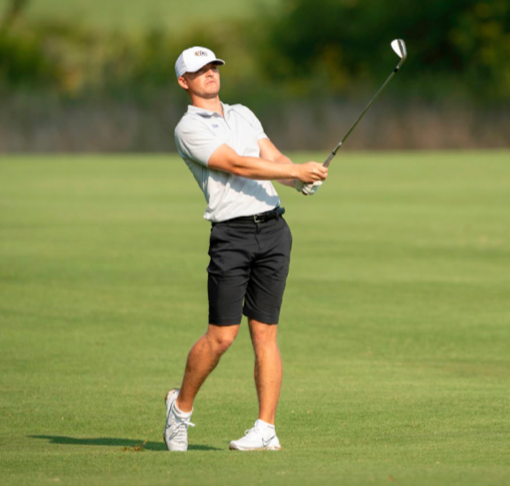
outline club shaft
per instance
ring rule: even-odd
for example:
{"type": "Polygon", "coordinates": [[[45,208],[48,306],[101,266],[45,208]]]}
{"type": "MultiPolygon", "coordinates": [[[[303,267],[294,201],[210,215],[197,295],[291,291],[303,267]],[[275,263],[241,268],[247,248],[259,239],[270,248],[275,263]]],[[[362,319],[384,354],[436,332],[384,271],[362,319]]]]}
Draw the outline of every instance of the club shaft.
{"type": "Polygon", "coordinates": [[[342,139],[331,153],[323,164],[324,168],[329,166],[333,158],[346,140],[363,117],[369,109],[373,103],[389,82],[392,78],[398,71],[400,67],[403,63],[404,59],[398,64],[384,83],[369,102],[363,111],[347,132],[342,139]]]}

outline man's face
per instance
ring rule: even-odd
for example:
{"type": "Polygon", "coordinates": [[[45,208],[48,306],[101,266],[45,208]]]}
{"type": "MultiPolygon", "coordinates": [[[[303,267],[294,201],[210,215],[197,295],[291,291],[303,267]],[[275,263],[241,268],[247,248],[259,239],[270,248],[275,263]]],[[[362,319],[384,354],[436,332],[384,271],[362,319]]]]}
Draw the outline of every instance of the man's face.
{"type": "Polygon", "coordinates": [[[215,63],[209,63],[197,72],[193,73],[186,73],[179,78],[179,84],[190,93],[190,95],[198,96],[204,98],[213,98],[218,95],[220,88],[220,77],[218,67],[215,63]]]}

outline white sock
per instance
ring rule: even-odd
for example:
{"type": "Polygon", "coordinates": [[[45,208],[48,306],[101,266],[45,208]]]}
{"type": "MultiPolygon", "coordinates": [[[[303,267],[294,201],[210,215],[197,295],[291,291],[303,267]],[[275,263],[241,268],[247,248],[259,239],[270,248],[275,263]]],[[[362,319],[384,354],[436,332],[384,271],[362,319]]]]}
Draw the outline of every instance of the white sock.
{"type": "Polygon", "coordinates": [[[256,427],[259,427],[265,430],[269,429],[274,432],[275,430],[275,426],[259,419],[256,422],[256,427]]]}
{"type": "Polygon", "coordinates": [[[193,413],[193,409],[189,412],[184,412],[181,410],[179,408],[175,402],[174,404],[175,410],[178,416],[182,418],[186,418],[191,417],[192,413],[193,413]]]}

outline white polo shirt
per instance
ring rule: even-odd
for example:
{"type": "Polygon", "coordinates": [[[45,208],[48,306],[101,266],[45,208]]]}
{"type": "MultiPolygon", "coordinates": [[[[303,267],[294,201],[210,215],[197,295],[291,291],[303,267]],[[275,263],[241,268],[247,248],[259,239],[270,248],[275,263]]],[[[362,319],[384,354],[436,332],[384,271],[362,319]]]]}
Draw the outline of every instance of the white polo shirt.
{"type": "Polygon", "coordinates": [[[230,106],[222,103],[224,118],[219,114],[190,105],[186,114],[182,117],[175,130],[175,138],[178,151],[190,169],[203,192],[208,205],[203,218],[212,222],[219,222],[242,216],[249,216],[271,210],[280,205],[280,200],[276,191],[270,181],[259,181],[237,176],[229,173],[208,168],[208,161],[215,150],[223,144],[227,144],[241,156],[260,157],[258,140],[267,137],[259,120],[247,107],[239,104],[230,106]]]}

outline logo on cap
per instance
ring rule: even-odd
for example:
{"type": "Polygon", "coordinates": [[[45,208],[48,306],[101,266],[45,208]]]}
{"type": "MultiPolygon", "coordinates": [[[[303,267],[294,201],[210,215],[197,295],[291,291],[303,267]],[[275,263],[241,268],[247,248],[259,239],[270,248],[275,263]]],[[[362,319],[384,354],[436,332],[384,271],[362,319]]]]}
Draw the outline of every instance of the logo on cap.
{"type": "Polygon", "coordinates": [[[207,57],[208,55],[208,53],[204,51],[200,50],[199,51],[195,51],[195,56],[203,56],[207,57]]]}

